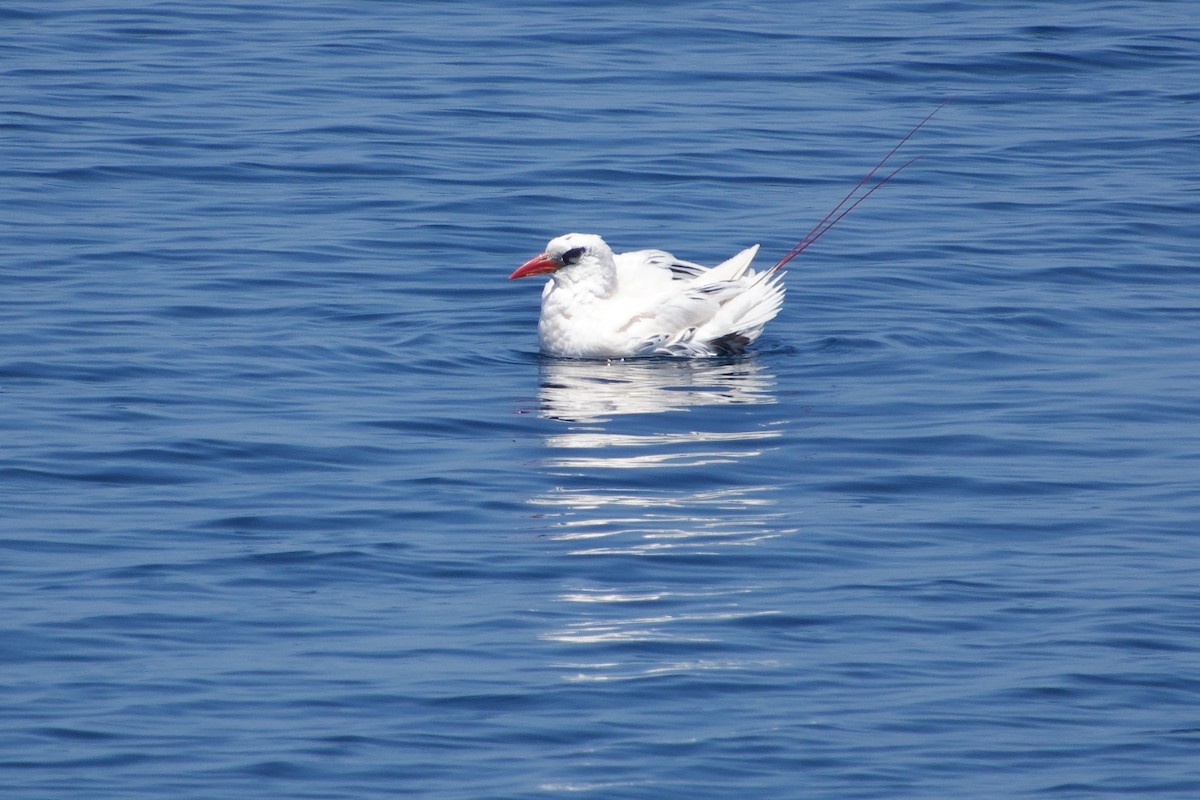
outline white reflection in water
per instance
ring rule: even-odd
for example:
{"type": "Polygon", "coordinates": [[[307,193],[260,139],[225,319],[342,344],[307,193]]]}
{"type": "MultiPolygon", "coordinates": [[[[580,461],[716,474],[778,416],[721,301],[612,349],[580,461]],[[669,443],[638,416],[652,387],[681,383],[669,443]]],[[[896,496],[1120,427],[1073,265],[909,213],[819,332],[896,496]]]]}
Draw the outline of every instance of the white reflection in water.
{"type": "Polygon", "coordinates": [[[541,413],[547,417],[569,422],[602,422],[621,415],[678,411],[704,406],[739,404],[772,404],[776,402],[771,392],[776,381],[756,361],[748,359],[715,361],[660,359],[639,359],[611,362],[556,360],[545,362],[541,390],[541,413]]]}
{"type": "MultiPolygon", "coordinates": [[[[562,426],[545,437],[544,469],[557,480],[555,488],[529,500],[571,556],[606,558],[729,555],[794,532],[776,503],[777,486],[735,481],[739,468],[780,447],[785,421],[750,408],[719,413],[717,406],[771,407],[775,378],[756,360],[718,362],[645,360],[625,362],[548,361],[544,364],[539,413],[562,426]]],[[[545,640],[584,649],[598,657],[561,664],[571,681],[630,680],[704,671],[771,668],[769,663],[714,657],[738,620],[778,614],[779,610],[759,607],[752,571],[730,573],[707,591],[680,591],[667,574],[650,571],[613,586],[611,565],[600,563],[606,584],[567,586],[558,600],[574,610],[572,621],[542,635],[545,640]],[[666,642],[685,649],[669,658],[651,649],[639,656],[637,644],[666,642]]]]}
{"type": "Polygon", "coordinates": [[[747,487],[734,489],[662,494],[647,490],[636,493],[619,492],[610,494],[595,490],[574,491],[563,489],[531,499],[531,504],[541,508],[541,516],[551,520],[557,529],[552,539],[574,543],[573,555],[625,554],[655,555],[684,550],[692,554],[708,551],[716,555],[723,547],[752,545],[788,533],[782,513],[769,510],[775,503],[768,495],[773,487],[747,487]]]}

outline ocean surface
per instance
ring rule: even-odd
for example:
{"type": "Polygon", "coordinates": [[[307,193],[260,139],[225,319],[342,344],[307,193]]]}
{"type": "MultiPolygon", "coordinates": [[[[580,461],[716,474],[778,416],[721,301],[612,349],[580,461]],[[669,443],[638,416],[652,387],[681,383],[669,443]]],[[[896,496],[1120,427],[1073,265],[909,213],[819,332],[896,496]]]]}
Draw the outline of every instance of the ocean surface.
{"type": "Polygon", "coordinates": [[[1197,798],[1200,794],[1200,23],[1194,2],[501,2],[107,2],[50,0],[0,8],[0,796],[21,800],[195,798],[754,798],[1197,798]],[[555,361],[537,355],[538,279],[507,282],[509,271],[564,231],[600,232],[617,250],[656,247],[712,264],[757,241],[765,265],[787,252],[912,126],[949,101],[895,158],[919,158],[789,266],[786,307],[748,356],[725,360],[555,361]]]}

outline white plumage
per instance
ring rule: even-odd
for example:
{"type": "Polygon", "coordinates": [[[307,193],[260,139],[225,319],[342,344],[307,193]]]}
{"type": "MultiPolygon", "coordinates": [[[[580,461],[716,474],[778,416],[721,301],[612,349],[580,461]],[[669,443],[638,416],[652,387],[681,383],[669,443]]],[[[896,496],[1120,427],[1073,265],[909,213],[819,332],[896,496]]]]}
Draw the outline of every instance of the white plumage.
{"type": "Polygon", "coordinates": [[[550,240],[544,252],[514,270],[510,279],[542,274],[551,275],[543,291],[538,344],[545,355],[572,358],[617,358],[660,355],[693,357],[736,354],[755,340],[780,309],[785,294],[781,269],[756,272],[749,268],[759,246],[750,247],[712,269],[677,259],[662,250],[645,250],[616,254],[598,235],[571,233],[550,240]]]}

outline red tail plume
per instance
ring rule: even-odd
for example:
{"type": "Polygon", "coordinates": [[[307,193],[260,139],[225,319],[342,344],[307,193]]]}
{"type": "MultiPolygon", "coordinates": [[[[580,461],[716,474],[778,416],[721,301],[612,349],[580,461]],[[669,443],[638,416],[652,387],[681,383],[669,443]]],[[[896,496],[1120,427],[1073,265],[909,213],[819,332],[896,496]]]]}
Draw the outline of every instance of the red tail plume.
{"type": "Polygon", "coordinates": [[[928,121],[950,101],[948,99],[936,108],[904,137],[842,198],[840,202],[773,266],[772,270],[779,269],[801,253],[814,243],[868,197],[921,157],[913,158],[892,171],[859,196],[854,197],[909,139],[913,137],[928,121]],[[849,206],[842,208],[849,202],[849,206]]]}

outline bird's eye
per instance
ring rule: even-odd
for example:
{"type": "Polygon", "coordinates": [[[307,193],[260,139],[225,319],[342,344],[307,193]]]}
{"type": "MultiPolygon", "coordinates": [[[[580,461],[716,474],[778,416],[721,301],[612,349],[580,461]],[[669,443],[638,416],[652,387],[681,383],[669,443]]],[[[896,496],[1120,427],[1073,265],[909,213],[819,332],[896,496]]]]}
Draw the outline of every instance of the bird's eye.
{"type": "Polygon", "coordinates": [[[561,263],[565,265],[575,264],[585,251],[585,247],[576,247],[564,252],[561,257],[561,263]]]}

